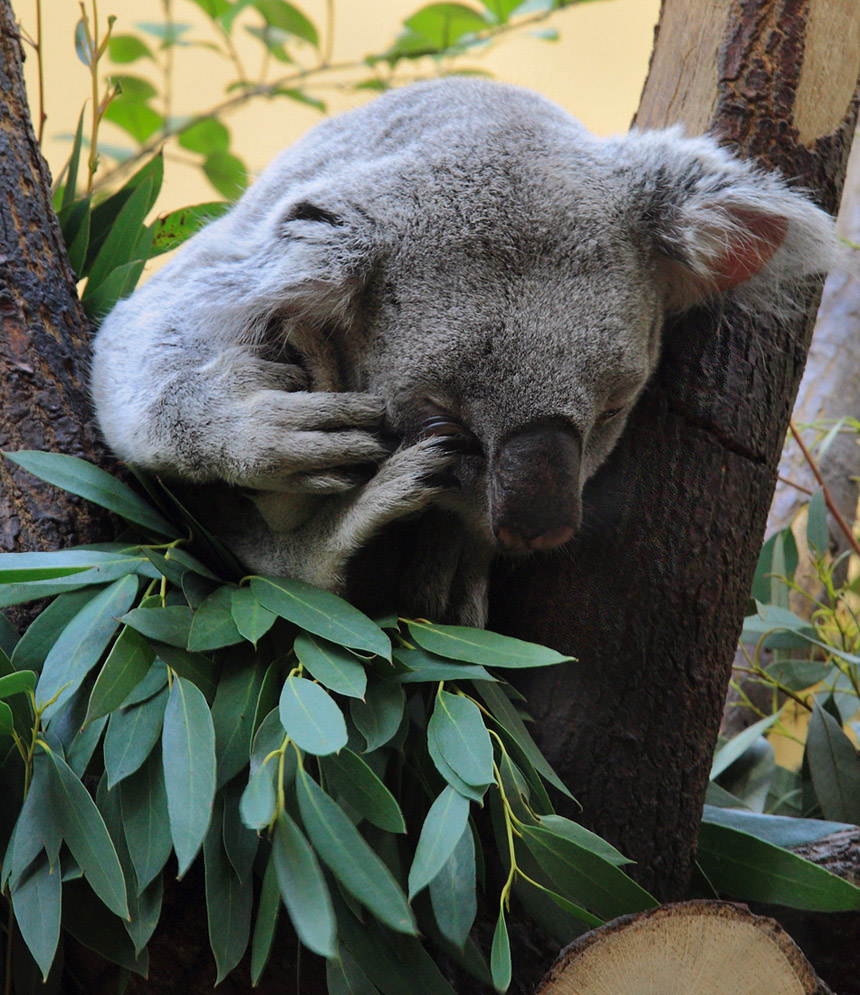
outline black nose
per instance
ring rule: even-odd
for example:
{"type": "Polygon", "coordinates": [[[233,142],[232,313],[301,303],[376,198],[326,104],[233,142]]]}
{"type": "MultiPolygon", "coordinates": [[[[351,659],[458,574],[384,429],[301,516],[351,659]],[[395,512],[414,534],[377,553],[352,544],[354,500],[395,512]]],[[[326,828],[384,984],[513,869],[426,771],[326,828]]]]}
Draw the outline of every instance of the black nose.
{"type": "Polygon", "coordinates": [[[552,549],[568,541],[581,524],[580,472],[581,446],[579,435],[571,428],[537,424],[518,431],[509,437],[502,447],[496,460],[493,494],[493,530],[501,546],[512,553],[552,549]]]}

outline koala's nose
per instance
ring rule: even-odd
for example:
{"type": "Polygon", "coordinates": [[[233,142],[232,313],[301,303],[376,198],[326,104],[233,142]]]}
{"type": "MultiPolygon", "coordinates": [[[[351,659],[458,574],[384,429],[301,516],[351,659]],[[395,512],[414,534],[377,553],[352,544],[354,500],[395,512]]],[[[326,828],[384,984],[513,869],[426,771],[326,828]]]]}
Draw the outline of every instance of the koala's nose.
{"type": "Polygon", "coordinates": [[[538,425],[519,430],[507,439],[497,456],[494,475],[492,526],[500,545],[507,551],[523,553],[535,550],[548,550],[566,543],[579,527],[581,520],[580,475],[581,446],[579,437],[573,429],[551,425],[538,425]]]}

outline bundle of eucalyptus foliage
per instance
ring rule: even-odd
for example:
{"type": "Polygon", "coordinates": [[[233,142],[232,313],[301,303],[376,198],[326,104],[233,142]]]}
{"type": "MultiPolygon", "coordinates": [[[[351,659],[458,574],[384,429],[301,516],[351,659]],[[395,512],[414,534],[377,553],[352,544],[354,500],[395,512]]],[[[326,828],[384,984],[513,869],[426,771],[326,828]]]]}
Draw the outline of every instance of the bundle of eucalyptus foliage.
{"type": "Polygon", "coordinates": [[[162,485],[144,481],[150,500],[88,462],[57,454],[24,452],[8,457],[35,475],[122,515],[130,529],[118,542],[59,551],[0,555],[0,608],[44,598],[53,599],[21,637],[2,615],[0,734],[5,817],[1,820],[2,884],[16,928],[44,977],[55,972],[61,929],[133,972],[147,972],[147,944],[159,921],[164,871],[182,876],[203,853],[211,946],[220,980],[238,964],[250,941],[253,982],[264,972],[282,904],[302,945],[328,959],[329,992],[453,992],[426,950],[441,950],[502,992],[509,986],[512,970],[506,920],[512,891],[560,940],[617,915],[657,904],[621,868],[627,861],[618,851],[574,822],[554,814],[544,783],[567,791],[537,749],[522,718],[518,695],[500,676],[507,669],[553,665],[565,659],[552,650],[484,631],[392,618],[372,620],[332,594],[287,578],[243,577],[233,560],[162,485]],[[498,910],[493,939],[483,950],[471,934],[480,895],[481,907],[498,910]],[[494,833],[477,831],[485,817],[494,822],[494,833]]]}

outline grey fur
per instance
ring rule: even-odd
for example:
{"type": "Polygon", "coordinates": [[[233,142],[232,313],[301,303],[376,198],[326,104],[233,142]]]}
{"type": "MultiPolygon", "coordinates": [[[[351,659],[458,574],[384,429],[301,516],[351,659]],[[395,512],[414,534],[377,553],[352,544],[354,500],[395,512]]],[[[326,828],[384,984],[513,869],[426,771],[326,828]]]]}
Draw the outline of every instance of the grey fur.
{"type": "Polygon", "coordinates": [[[425,512],[412,531],[413,556],[402,593],[411,610],[477,625],[485,620],[487,569],[505,527],[514,549],[543,534],[550,546],[577,524],[580,486],[607,457],[656,362],[663,319],[726,290],[754,309],[782,310],[799,280],[826,271],[836,252],[831,220],[800,193],[719,148],[711,138],[685,138],[677,129],[598,140],[558,107],[526,89],[453,78],[406,88],[320,125],[273,163],[230,212],[195,236],[172,261],[107,317],[96,339],[91,386],[102,431],[117,455],[159,473],[202,486],[199,499],[248,569],[286,574],[344,593],[349,561],[390,524],[425,512]],[[428,417],[453,417],[466,427],[473,452],[421,434],[428,417]],[[738,257],[758,259],[736,288],[738,257]],[[392,455],[381,428],[404,440],[392,455]],[[543,519],[531,523],[528,508],[545,505],[543,519]]]}

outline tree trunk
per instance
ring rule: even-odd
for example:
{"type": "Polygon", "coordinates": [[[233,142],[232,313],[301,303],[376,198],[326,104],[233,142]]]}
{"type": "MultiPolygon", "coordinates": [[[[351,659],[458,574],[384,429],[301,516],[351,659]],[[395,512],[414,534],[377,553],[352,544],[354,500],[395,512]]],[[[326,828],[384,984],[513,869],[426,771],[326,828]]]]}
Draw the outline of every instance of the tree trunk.
{"type": "MultiPolygon", "coordinates": [[[[688,882],[706,785],[736,642],[776,480],[776,468],[806,356],[819,292],[809,291],[797,321],[752,323],[729,305],[719,317],[700,312],[667,329],[661,365],[611,459],[586,490],[586,521],[568,558],[504,567],[494,579],[491,624],[574,655],[580,662],[531,675],[523,684],[542,748],[583,805],[582,819],[638,862],[634,875],[665,901],[681,897],[688,882]]],[[[637,122],[643,128],[683,123],[689,134],[711,129],[731,147],[803,184],[831,213],[837,209],[857,108],[855,96],[860,60],[860,25],[853,0],[665,0],[637,122]]]]}
{"type": "MultiPolygon", "coordinates": [[[[79,302],[56,216],[51,205],[50,176],[32,129],[22,74],[21,39],[8,0],[0,0],[0,99],[4,111],[0,117],[0,217],[0,450],[49,449],[98,460],[104,456],[95,428],[85,386],[89,349],[89,324],[79,302]]],[[[0,510],[0,549],[7,551],[54,548],[103,538],[106,515],[94,507],[38,481],[5,460],[0,460],[0,486],[6,498],[0,510]]]]}

